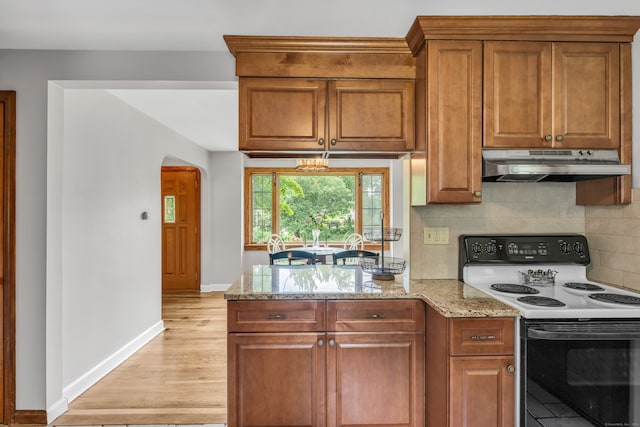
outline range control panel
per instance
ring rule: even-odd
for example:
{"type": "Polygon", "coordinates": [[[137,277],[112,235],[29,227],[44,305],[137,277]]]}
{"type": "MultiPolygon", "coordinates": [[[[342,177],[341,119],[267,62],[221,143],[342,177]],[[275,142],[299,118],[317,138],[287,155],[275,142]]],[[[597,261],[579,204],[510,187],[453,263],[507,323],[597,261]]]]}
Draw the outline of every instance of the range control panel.
{"type": "Polygon", "coordinates": [[[461,235],[459,239],[460,259],[461,266],[470,263],[549,263],[577,264],[586,265],[590,263],[589,251],[586,238],[582,235],[574,234],[565,234],[561,235],[461,235]]]}

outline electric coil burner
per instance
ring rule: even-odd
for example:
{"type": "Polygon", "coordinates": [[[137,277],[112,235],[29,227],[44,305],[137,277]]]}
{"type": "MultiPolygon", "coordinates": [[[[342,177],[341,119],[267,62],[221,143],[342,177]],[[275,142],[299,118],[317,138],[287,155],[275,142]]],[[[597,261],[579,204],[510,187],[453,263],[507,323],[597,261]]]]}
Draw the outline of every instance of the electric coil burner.
{"type": "Polygon", "coordinates": [[[522,285],[510,283],[497,283],[491,285],[490,288],[497,291],[501,292],[519,294],[538,294],[539,292],[538,290],[526,285],[522,285]]]}
{"type": "Polygon", "coordinates": [[[590,294],[589,297],[594,300],[603,302],[619,304],[640,306],[640,297],[630,295],[626,295],[615,293],[596,293],[594,294],[590,294]]]}
{"type": "Polygon", "coordinates": [[[576,282],[568,282],[563,285],[566,289],[567,288],[575,290],[590,291],[601,291],[605,289],[600,286],[595,284],[590,283],[576,282]]]}
{"type": "Polygon", "coordinates": [[[517,298],[517,301],[527,304],[543,307],[563,307],[567,305],[553,298],[546,297],[542,296],[527,296],[525,297],[521,297],[517,298]]]}
{"type": "Polygon", "coordinates": [[[517,309],[519,313],[515,352],[517,361],[515,381],[516,401],[515,426],[538,427],[542,425],[619,426],[640,426],[640,294],[589,280],[585,272],[590,259],[586,237],[575,234],[552,235],[460,235],[459,280],[517,309]],[[561,414],[555,411],[560,406],[569,408],[561,414]]]}

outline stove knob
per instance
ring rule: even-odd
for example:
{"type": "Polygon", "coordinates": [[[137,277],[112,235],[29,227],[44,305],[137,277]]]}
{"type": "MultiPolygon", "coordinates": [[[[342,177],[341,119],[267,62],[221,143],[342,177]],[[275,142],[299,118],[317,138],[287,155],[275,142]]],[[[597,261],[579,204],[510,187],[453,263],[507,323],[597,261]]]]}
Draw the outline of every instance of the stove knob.
{"type": "Polygon", "coordinates": [[[487,253],[487,254],[492,255],[496,254],[497,250],[497,248],[495,242],[490,242],[485,245],[485,249],[487,253]]]}
{"type": "Polygon", "coordinates": [[[560,249],[561,253],[565,254],[569,254],[570,249],[568,243],[563,241],[563,242],[560,243],[560,249]]]}
{"type": "Polygon", "coordinates": [[[471,249],[473,253],[473,254],[478,255],[482,253],[482,246],[480,243],[476,242],[475,242],[471,244],[471,249]]]}
{"type": "Polygon", "coordinates": [[[573,246],[573,249],[575,253],[581,255],[583,254],[585,249],[584,244],[583,244],[580,242],[575,242],[573,246]]]}

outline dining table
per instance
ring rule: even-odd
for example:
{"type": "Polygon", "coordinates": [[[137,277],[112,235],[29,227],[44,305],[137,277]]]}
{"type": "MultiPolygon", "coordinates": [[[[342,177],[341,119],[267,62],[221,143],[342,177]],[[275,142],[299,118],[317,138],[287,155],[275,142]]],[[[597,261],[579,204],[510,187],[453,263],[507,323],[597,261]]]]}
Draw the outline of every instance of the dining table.
{"type": "Polygon", "coordinates": [[[345,249],[341,247],[334,247],[326,245],[322,245],[316,246],[309,245],[307,246],[288,247],[287,250],[299,250],[313,253],[315,255],[317,263],[326,264],[331,263],[333,254],[344,251],[345,249]]]}

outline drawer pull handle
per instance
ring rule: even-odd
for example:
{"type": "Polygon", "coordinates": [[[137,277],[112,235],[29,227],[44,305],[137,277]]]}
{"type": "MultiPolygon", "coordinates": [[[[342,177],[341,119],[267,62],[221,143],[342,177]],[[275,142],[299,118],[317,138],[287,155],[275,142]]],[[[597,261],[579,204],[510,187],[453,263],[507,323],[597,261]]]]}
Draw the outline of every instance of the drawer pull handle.
{"type": "Polygon", "coordinates": [[[287,318],[287,315],[285,314],[270,314],[265,317],[269,320],[283,320],[287,318]]]}
{"type": "Polygon", "coordinates": [[[471,340],[476,341],[482,341],[495,340],[497,336],[493,335],[473,335],[472,337],[471,335],[471,340]]]}
{"type": "Polygon", "coordinates": [[[378,314],[371,314],[367,315],[367,318],[372,319],[384,319],[385,317],[386,316],[382,313],[378,314]]]}

